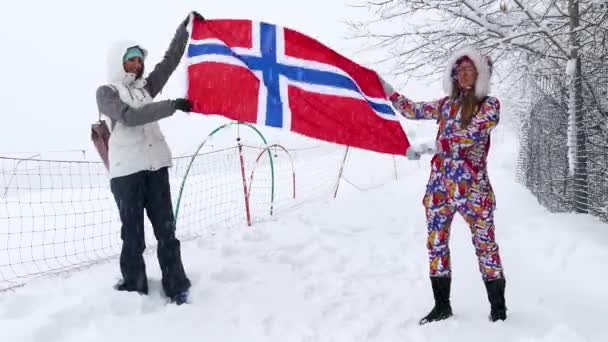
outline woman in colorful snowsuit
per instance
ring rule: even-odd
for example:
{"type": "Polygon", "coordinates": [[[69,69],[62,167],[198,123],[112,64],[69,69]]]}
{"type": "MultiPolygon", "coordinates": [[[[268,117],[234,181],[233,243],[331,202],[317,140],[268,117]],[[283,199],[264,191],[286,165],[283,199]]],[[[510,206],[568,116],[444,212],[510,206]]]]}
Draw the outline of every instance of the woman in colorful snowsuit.
{"type": "MultiPolygon", "coordinates": [[[[494,219],[495,199],[488,175],[486,162],[490,143],[490,133],[499,121],[500,104],[497,98],[488,95],[492,66],[490,60],[473,49],[463,49],[449,59],[444,80],[444,89],[449,96],[430,102],[414,102],[398,93],[386,82],[382,81],[386,93],[395,108],[406,118],[437,120],[439,127],[431,167],[431,172],[423,202],[426,212],[428,236],[427,246],[429,254],[430,276],[435,302],[434,308],[421,320],[420,324],[446,319],[452,315],[450,300],[451,275],[449,243],[450,226],[454,215],[457,211],[470,226],[482,276],[491,306],[490,319],[494,321],[506,319],[506,309],[504,296],[505,282],[499,251],[494,235],[494,219]]],[[[408,157],[416,156],[420,152],[408,150],[408,157]]]]}

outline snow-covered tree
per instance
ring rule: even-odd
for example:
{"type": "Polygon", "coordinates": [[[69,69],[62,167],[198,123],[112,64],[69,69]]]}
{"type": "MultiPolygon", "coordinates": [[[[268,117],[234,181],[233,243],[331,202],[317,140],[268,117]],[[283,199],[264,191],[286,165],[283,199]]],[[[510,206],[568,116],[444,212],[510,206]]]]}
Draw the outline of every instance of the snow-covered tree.
{"type": "MultiPolygon", "coordinates": [[[[564,142],[568,147],[570,176],[573,180],[572,203],[576,212],[587,212],[589,207],[588,158],[587,154],[589,113],[594,112],[606,119],[605,104],[602,95],[595,86],[597,70],[602,70],[607,58],[608,18],[607,1],[593,0],[386,0],[371,1],[359,1],[356,5],[368,8],[374,17],[370,21],[350,22],[354,38],[365,39],[371,47],[384,49],[389,55],[382,61],[391,62],[392,71],[404,78],[423,77],[441,72],[450,53],[464,46],[473,46],[492,57],[503,84],[531,87],[536,89],[559,88],[550,90],[554,95],[564,92],[567,97],[568,116],[555,116],[556,121],[565,118],[568,133],[564,142]]],[[[605,137],[606,126],[602,130],[605,137]]]]}

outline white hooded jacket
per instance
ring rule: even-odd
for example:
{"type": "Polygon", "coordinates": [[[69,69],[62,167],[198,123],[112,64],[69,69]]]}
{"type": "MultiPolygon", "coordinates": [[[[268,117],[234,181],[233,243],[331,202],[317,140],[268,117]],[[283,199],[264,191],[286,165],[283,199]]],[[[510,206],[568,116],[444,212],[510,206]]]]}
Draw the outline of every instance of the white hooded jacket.
{"type": "MultiPolygon", "coordinates": [[[[97,93],[97,102],[100,113],[110,118],[112,123],[112,130],[109,142],[109,166],[110,178],[120,177],[143,171],[153,171],[172,165],[172,158],[170,150],[158,124],[158,120],[172,115],[175,111],[174,102],[169,100],[153,102],[153,97],[158,94],[180,61],[186,46],[188,36],[185,26],[180,25],[172,42],[163,60],[156,65],[154,69],[146,79],[124,72],[123,57],[128,47],[141,45],[131,41],[121,41],[116,43],[110,48],[107,61],[108,83],[98,88],[97,93]]],[[[146,50],[142,48],[145,58],[147,54],[146,50]]]]}
{"type": "Polygon", "coordinates": [[[454,81],[452,76],[454,68],[456,67],[456,62],[462,57],[467,56],[473,63],[478,73],[477,79],[475,85],[475,94],[477,98],[481,100],[489,94],[490,86],[490,80],[492,72],[492,67],[490,59],[482,55],[474,48],[467,47],[457,51],[449,58],[444,74],[443,85],[444,90],[448,95],[452,94],[454,81]]]}
{"type": "MultiPolygon", "coordinates": [[[[152,122],[141,125],[129,125],[123,120],[112,121],[113,127],[109,142],[109,161],[110,177],[112,178],[124,176],[144,170],[152,171],[171,166],[171,153],[157,121],[152,122]]],[[[154,100],[144,87],[146,82],[142,79],[135,79],[134,75],[125,73],[122,64],[122,57],[127,48],[138,44],[130,43],[120,43],[113,47],[113,52],[119,52],[114,56],[113,63],[108,65],[108,70],[121,70],[122,73],[116,71],[111,79],[111,87],[116,91],[123,102],[132,108],[138,109],[154,100]]],[[[107,61],[111,63],[112,56],[107,61]]]]}

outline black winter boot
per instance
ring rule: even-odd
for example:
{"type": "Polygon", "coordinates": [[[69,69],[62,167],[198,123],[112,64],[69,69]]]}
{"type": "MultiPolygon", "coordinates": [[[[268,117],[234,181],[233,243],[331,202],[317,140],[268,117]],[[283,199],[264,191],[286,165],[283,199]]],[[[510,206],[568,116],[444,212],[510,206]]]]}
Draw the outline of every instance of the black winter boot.
{"type": "Polygon", "coordinates": [[[139,278],[135,283],[126,283],[123,279],[113,286],[114,289],[118,291],[137,292],[142,295],[148,295],[148,287],[147,280],[144,276],[143,278],[139,278]]]}
{"type": "Polygon", "coordinates": [[[431,282],[435,301],[435,305],[431,311],[425,317],[420,320],[419,324],[423,325],[430,322],[443,320],[448,318],[453,315],[449,297],[450,299],[451,278],[447,277],[431,277],[431,282]]]}
{"type": "Polygon", "coordinates": [[[486,287],[489,301],[491,305],[491,311],[489,319],[493,322],[500,320],[504,321],[507,317],[506,310],[507,312],[504,295],[506,282],[504,278],[500,278],[498,279],[484,282],[486,287]]]}

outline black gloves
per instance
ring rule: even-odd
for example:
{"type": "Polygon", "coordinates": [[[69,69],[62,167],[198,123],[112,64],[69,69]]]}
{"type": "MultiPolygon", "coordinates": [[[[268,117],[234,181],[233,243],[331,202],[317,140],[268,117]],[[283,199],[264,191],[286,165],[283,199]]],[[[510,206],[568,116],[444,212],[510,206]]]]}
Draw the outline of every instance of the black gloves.
{"type": "Polygon", "coordinates": [[[190,14],[192,14],[196,20],[200,20],[200,21],[204,20],[204,17],[202,15],[195,11],[193,11],[189,13],[182,23],[182,24],[185,28],[189,23],[190,18],[190,14]]]}
{"type": "Polygon", "coordinates": [[[192,102],[187,99],[181,98],[180,98],[173,100],[174,109],[179,110],[185,112],[190,112],[192,109],[192,102]]]}
{"type": "Polygon", "coordinates": [[[192,13],[194,17],[198,20],[204,20],[204,18],[201,14],[196,11],[192,11],[191,13],[192,13]]]}

